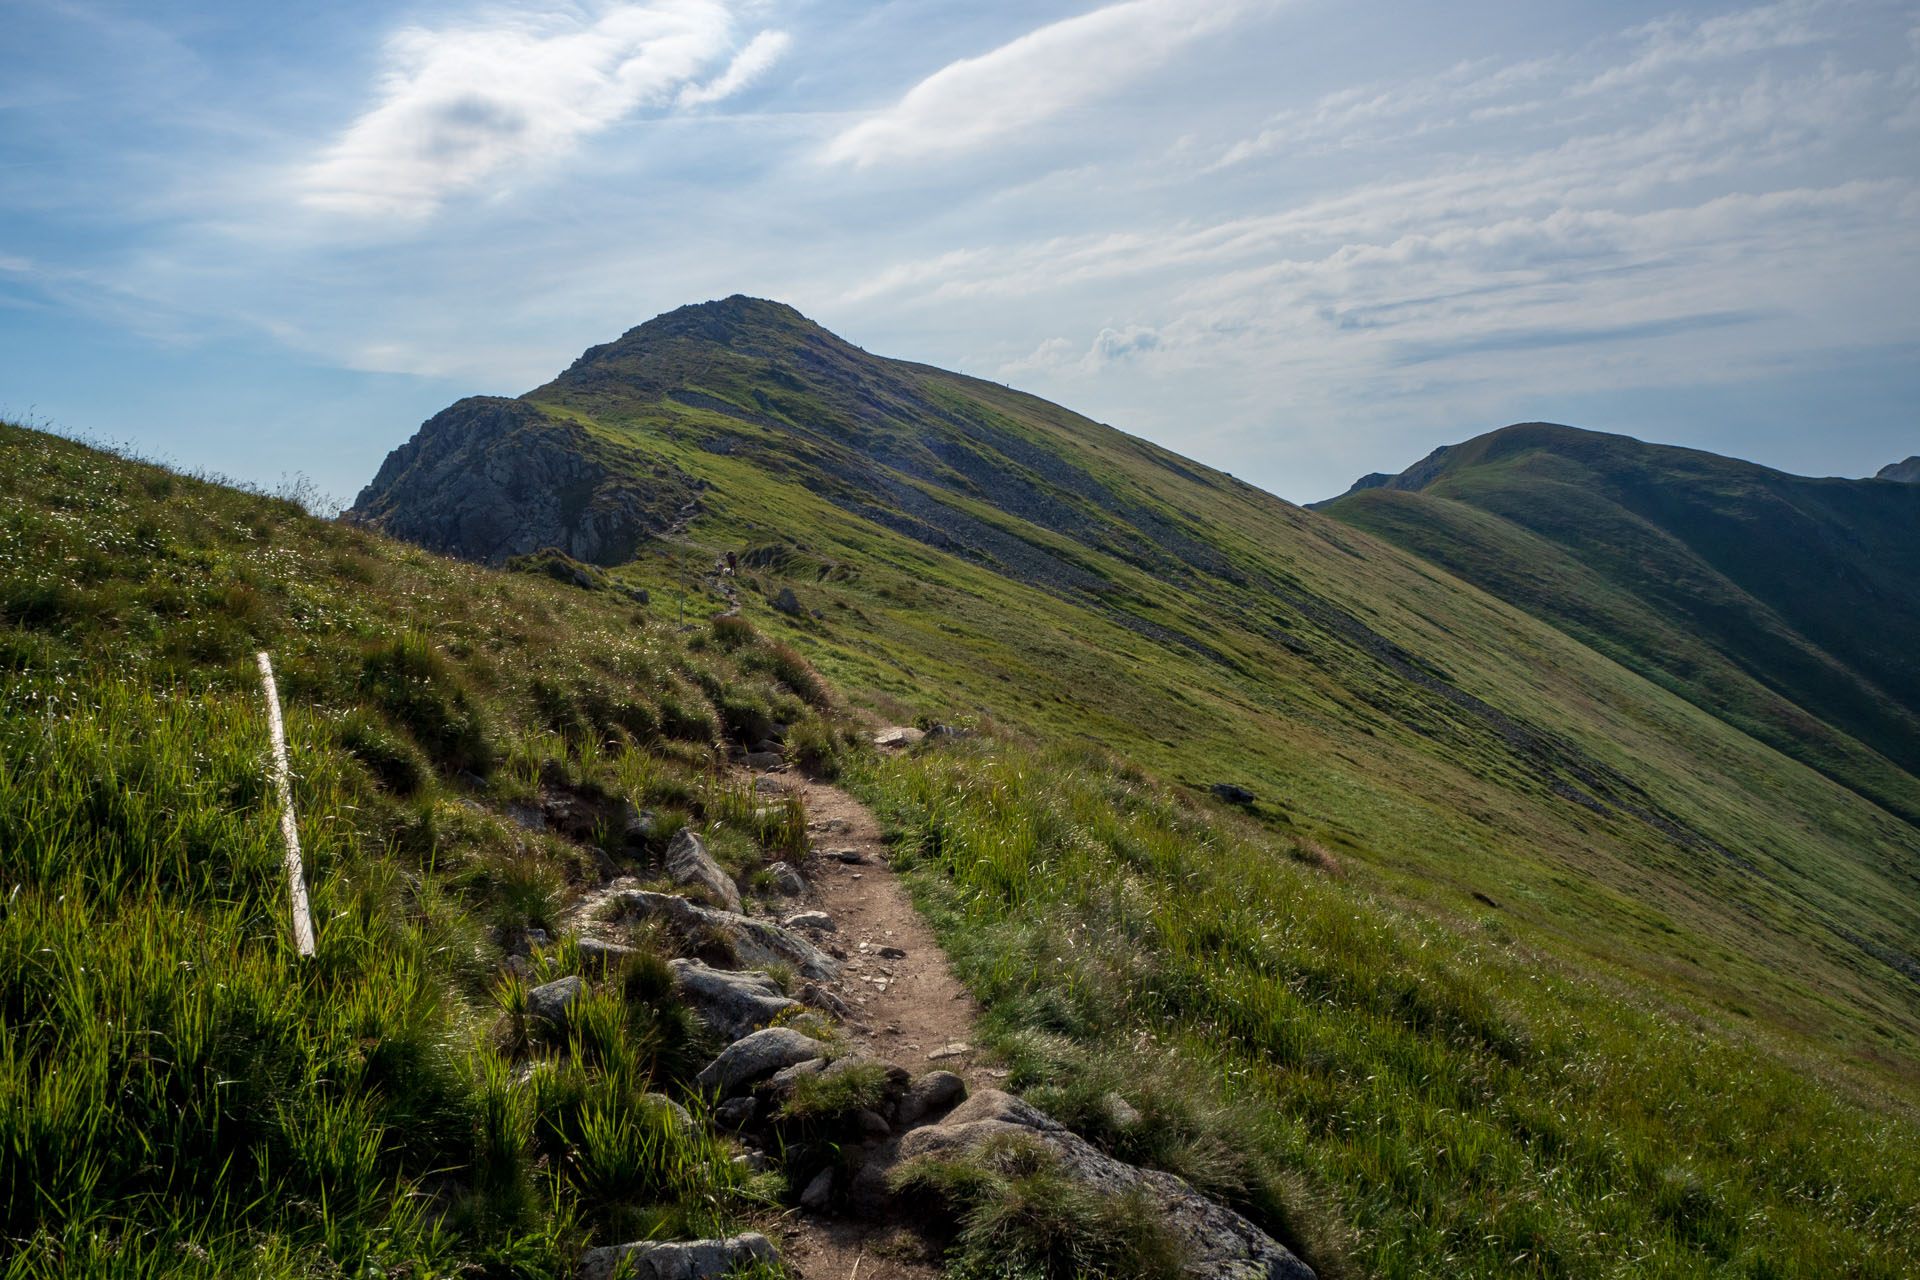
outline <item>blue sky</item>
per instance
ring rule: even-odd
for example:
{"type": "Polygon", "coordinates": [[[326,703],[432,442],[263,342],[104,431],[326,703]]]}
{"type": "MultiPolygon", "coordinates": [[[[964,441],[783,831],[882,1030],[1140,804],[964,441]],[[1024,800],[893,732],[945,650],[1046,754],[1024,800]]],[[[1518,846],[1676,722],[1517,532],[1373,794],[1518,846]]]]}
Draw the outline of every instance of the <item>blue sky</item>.
{"type": "Polygon", "coordinates": [[[1860,475],[1920,450],[1920,5],[1876,2],[1718,5],[1232,0],[1027,0],[697,0],[311,5],[0,0],[0,410],[269,486],[296,472],[347,499],[420,421],[462,394],[517,394],[548,379],[582,350],[675,305],[741,292],[785,300],[861,346],[1021,386],[1304,502],[1512,420],[1549,419],[1724,452],[1802,473],[1860,475]]]}

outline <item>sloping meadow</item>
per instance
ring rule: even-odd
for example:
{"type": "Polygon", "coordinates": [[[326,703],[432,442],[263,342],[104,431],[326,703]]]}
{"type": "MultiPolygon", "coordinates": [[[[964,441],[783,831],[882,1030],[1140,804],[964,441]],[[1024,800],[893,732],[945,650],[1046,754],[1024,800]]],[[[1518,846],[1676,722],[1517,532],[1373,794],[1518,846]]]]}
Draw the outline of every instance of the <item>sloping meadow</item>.
{"type": "Polygon", "coordinates": [[[917,897],[988,1014],[991,1043],[1009,1056],[1013,1087],[1124,1158],[1167,1168],[1249,1213],[1328,1276],[1904,1277],[1920,1273],[1920,1147],[1911,1115],[1877,1113],[1724,1029],[1671,1008],[1646,1006],[1517,942],[1494,913],[1446,925],[1357,886],[1325,850],[1185,799],[1095,750],[1033,748],[984,737],[931,740],[908,757],[866,765],[856,783],[890,826],[917,897]]]}
{"type": "MultiPolygon", "coordinates": [[[[203,482],[17,427],[0,426],[0,1133],[0,1258],[8,1275],[214,1275],[450,1274],[472,1263],[496,1274],[561,1274],[581,1243],[735,1228],[766,1198],[716,1141],[645,1096],[681,1088],[705,1048],[658,960],[643,956],[600,986],[557,1045],[525,1035],[525,981],[502,973],[502,942],[554,924],[573,887],[613,867],[641,869],[679,826],[696,822],[747,863],[804,840],[804,824],[721,779],[719,745],[787,728],[831,750],[821,687],[802,662],[742,625],[677,634],[619,595],[465,567],[305,513],[292,503],[203,482]],[[310,961],[294,953],[254,652],[272,652],[285,708],[318,945],[310,961]],[[572,833],[524,829],[502,816],[560,798],[582,819],[572,833]],[[643,845],[615,818],[651,808],[643,845]]],[[[569,967],[566,948],[533,957],[532,981],[569,967]]]]}

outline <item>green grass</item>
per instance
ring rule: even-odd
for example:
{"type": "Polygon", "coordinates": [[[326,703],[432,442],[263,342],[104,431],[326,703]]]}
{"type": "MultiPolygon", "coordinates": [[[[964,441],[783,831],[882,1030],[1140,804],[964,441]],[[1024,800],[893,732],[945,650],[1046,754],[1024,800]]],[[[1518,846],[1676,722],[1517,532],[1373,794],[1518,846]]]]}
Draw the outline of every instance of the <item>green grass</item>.
{"type": "Polygon", "coordinates": [[[1910,1118],[1889,1115],[1779,1060],[1739,1029],[1684,1015],[1612,982],[1581,977],[1527,944],[1493,912],[1449,924],[1301,862],[1298,849],[1243,820],[1187,801],[1095,750],[1030,749],[982,738],[871,766],[857,782],[896,832],[897,858],[964,979],[986,1004],[989,1043],[1010,1057],[1014,1085],[1122,1157],[1169,1169],[1247,1212],[1329,1276],[1908,1276],[1920,1266],[1920,1152],[1910,1118]],[[1113,1090],[1139,1105],[1144,1121],[1123,1127],[1102,1098],[1113,1090]]]}
{"type": "Polygon", "coordinates": [[[1060,1169],[1057,1157],[1034,1139],[992,1138],[975,1151],[958,1158],[923,1157],[897,1167],[889,1177],[895,1192],[921,1199],[958,1225],[948,1249],[950,1275],[956,1280],[1174,1280],[1182,1274],[1180,1251],[1141,1193],[1113,1194],[1093,1189],[1060,1169]]]}
{"type": "MultiPolygon", "coordinates": [[[[658,842],[686,822],[743,828],[747,861],[791,853],[805,818],[720,783],[716,760],[727,712],[812,718],[822,690],[784,685],[793,660],[751,634],[699,649],[629,605],[536,576],[490,573],[439,560],[357,529],[311,520],[291,504],[202,482],[11,426],[0,426],[0,1075],[0,1260],[8,1275],[328,1275],[567,1274],[582,1244],[737,1229],[764,1203],[704,1126],[681,1127],[645,1094],[683,1092],[708,1047],[652,957],[603,978],[557,1042],[526,1027],[523,982],[500,979],[501,944],[525,926],[548,927],[599,857],[646,861],[602,824],[574,839],[520,830],[502,813],[556,793],[585,805],[659,807],[658,842]],[[311,961],[293,953],[262,706],[250,655],[272,651],[282,692],[318,943],[311,961]]],[[[564,946],[543,956],[536,978],[557,976],[575,963],[564,946]]]]}
{"type": "MultiPolygon", "coordinates": [[[[719,609],[699,571],[727,550],[741,551],[741,615],[878,716],[992,726],[1036,742],[1093,742],[1185,787],[1240,782],[1260,797],[1252,812],[1277,834],[1318,842],[1357,879],[1449,918],[1496,900],[1510,929],[1570,964],[1648,988],[1678,1006],[1752,1020],[1814,1070],[1859,1074],[1859,1088],[1913,1098],[1920,1043],[1920,988],[1896,966],[1920,954],[1920,831],[1897,815],[1669,688],[1621,667],[1615,657],[1328,517],[1291,507],[1221,474],[1002,386],[864,354],[776,305],[734,299],[646,324],[526,399],[632,458],[706,481],[692,540],[691,610],[719,609]],[[809,612],[787,618],[769,604],[786,586],[809,612]]],[[[682,586],[682,545],[656,541],[607,572],[671,609],[682,586]]],[[[1813,723],[1809,732],[1858,765],[1865,751],[1838,729],[1813,723]]],[[[1920,794],[1910,774],[1875,757],[1883,788],[1920,794]]]]}
{"type": "Polygon", "coordinates": [[[1408,549],[1554,624],[1598,650],[1905,817],[1919,818],[1920,671],[1906,647],[1880,640],[1920,628],[1920,569],[1911,533],[1920,517],[1920,495],[1898,484],[1789,476],[1737,460],[1543,423],[1506,428],[1455,447],[1417,490],[1368,489],[1327,506],[1329,514],[1408,549]]]}

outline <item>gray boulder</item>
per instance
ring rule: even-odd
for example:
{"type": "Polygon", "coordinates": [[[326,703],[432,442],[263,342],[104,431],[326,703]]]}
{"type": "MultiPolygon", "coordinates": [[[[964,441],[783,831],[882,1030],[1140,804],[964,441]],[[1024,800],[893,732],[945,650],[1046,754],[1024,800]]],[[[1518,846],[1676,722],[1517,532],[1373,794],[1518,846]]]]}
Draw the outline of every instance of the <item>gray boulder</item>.
{"type": "Polygon", "coordinates": [[[807,883],[798,871],[785,861],[779,861],[770,865],[767,869],[778,892],[785,896],[798,897],[807,893],[807,883]]]}
{"type": "Polygon", "coordinates": [[[913,1081],[898,1105],[896,1116],[897,1128],[910,1130],[933,1118],[940,1116],[968,1096],[964,1079],[951,1072],[936,1069],[913,1081]]]}
{"type": "Polygon", "coordinates": [[[633,890],[611,898],[626,913],[645,919],[659,919],[683,941],[722,939],[731,948],[735,962],[746,968],[790,967],[804,977],[824,982],[838,976],[840,963],[799,936],[772,923],[752,919],[740,914],[701,906],[684,897],[633,890]]]}
{"type": "Polygon", "coordinates": [[[666,851],[665,869],[676,885],[703,889],[715,904],[737,914],[742,908],[742,901],[737,886],[710,856],[702,839],[690,830],[684,828],[675,834],[666,851]]]}
{"type": "Polygon", "coordinates": [[[575,944],[577,953],[583,966],[597,970],[603,970],[630,956],[639,954],[639,949],[587,936],[577,937],[575,944]]]}
{"type": "Polygon", "coordinates": [[[666,1095],[658,1092],[649,1092],[642,1095],[641,1102],[647,1108],[664,1111],[675,1125],[683,1129],[690,1129],[694,1123],[690,1114],[683,1106],[666,1095]]]}
{"type": "Polygon", "coordinates": [[[609,1280],[625,1262],[625,1274],[635,1280],[710,1280],[756,1262],[778,1263],[778,1254],[771,1242],[759,1233],[747,1233],[733,1238],[684,1242],[638,1242],[588,1249],[582,1256],[579,1268],[580,1280],[609,1280]]]}
{"type": "Polygon", "coordinates": [[[531,1016],[559,1024],[565,1022],[569,1008],[585,992],[585,981],[577,975],[570,975],[533,988],[527,993],[527,1011],[531,1016]]]}
{"type": "Polygon", "coordinates": [[[753,1033],[733,1043],[697,1074],[695,1083],[704,1093],[727,1097],[794,1064],[826,1056],[826,1045],[789,1028],[771,1027],[753,1033]]]}
{"type": "Polygon", "coordinates": [[[766,973],[716,970],[695,959],[676,959],[670,962],[678,989],[705,1025],[729,1043],[762,1028],[786,1011],[800,1008],[799,1002],[785,996],[766,973]]]}
{"type": "Polygon", "coordinates": [[[722,1128],[733,1131],[742,1131],[752,1124],[758,1110],[758,1101],[750,1095],[731,1099],[713,1109],[713,1120],[722,1128]]]}
{"type": "Polygon", "coordinates": [[[1161,1171],[1140,1169],[1114,1159],[1026,1103],[997,1090],[982,1090],[953,1110],[942,1122],[910,1130],[898,1143],[898,1158],[951,1158],[972,1151],[995,1137],[1022,1136],[1041,1143],[1058,1157],[1062,1170],[1090,1187],[1112,1195],[1140,1190],[1161,1208],[1166,1224],[1186,1252],[1185,1274],[1195,1280],[1314,1280],[1313,1272],[1293,1254],[1239,1214],[1204,1197],[1178,1177],[1161,1171]]]}
{"type": "Polygon", "coordinates": [[[836,931],[836,927],[830,915],[826,912],[818,910],[810,910],[793,914],[785,918],[783,926],[790,929],[801,928],[836,931]]]}
{"type": "Polygon", "coordinates": [[[834,1179],[834,1169],[830,1166],[821,1170],[808,1184],[800,1196],[800,1203],[803,1207],[815,1212],[824,1211],[831,1202],[834,1179]]]}

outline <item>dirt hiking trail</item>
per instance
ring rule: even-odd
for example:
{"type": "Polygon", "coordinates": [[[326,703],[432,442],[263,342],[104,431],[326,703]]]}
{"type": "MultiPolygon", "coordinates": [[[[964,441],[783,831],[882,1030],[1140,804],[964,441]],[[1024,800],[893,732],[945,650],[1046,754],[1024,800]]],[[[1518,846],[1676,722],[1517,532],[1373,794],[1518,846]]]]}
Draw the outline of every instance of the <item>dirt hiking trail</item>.
{"type": "MultiPolygon", "coordinates": [[[[810,886],[802,908],[828,912],[837,930],[826,937],[831,950],[845,959],[844,975],[828,987],[850,1008],[845,1030],[879,1058],[895,1062],[916,1075],[935,1069],[950,1070],[966,1080],[969,1091],[1002,1086],[1006,1072],[977,1062],[973,1047],[978,1009],[966,989],[952,976],[945,956],[890,867],[879,824],[867,808],[839,787],[805,778],[792,769],[770,775],[805,805],[812,849],[800,869],[810,886]]],[[[936,1280],[941,1270],[900,1245],[898,1234],[876,1222],[795,1212],[783,1221],[779,1245],[788,1263],[803,1280],[936,1280]]]]}

